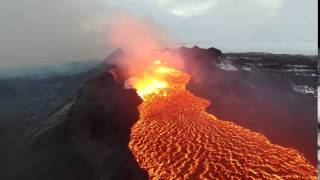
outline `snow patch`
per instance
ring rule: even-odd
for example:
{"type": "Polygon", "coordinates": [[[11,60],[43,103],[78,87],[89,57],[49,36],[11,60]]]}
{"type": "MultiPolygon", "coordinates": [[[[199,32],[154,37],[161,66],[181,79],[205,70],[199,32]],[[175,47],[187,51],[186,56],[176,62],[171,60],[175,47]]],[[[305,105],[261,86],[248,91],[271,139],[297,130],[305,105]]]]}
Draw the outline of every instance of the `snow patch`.
{"type": "Polygon", "coordinates": [[[232,62],[226,59],[219,59],[222,61],[218,64],[215,65],[220,69],[227,71],[236,71],[239,69],[235,67],[232,63],[232,62]]]}
{"type": "Polygon", "coordinates": [[[306,86],[307,85],[294,85],[293,83],[292,87],[294,91],[304,94],[310,94],[315,95],[316,91],[314,88],[306,86]]]}

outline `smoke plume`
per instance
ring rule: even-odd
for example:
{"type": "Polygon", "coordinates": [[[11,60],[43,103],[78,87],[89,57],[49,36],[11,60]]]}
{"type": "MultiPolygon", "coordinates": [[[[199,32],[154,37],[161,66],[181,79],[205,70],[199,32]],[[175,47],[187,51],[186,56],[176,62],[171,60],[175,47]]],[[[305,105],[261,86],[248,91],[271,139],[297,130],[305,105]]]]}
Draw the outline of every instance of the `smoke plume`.
{"type": "Polygon", "coordinates": [[[179,55],[174,55],[162,49],[169,46],[167,45],[172,42],[168,36],[164,28],[148,19],[146,19],[124,13],[118,13],[113,15],[112,20],[109,21],[107,25],[107,43],[110,48],[120,48],[125,51],[128,56],[124,58],[121,62],[112,62],[123,68],[127,70],[130,75],[138,75],[146,70],[149,66],[153,64],[155,60],[159,60],[164,61],[169,64],[176,67],[181,67],[181,60],[179,55]]]}

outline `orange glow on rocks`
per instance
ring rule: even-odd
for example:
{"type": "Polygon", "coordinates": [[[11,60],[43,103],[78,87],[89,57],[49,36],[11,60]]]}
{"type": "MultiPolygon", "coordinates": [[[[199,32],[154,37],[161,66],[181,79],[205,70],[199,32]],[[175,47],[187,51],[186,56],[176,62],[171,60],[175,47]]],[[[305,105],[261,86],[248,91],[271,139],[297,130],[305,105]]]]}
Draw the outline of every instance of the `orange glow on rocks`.
{"type": "Polygon", "coordinates": [[[131,134],[131,140],[129,146],[135,157],[139,165],[148,172],[151,179],[317,179],[317,170],[295,149],[282,147],[271,143],[261,134],[248,130],[233,123],[217,119],[214,115],[209,114],[205,112],[206,107],[211,103],[204,99],[198,98],[184,88],[190,78],[187,74],[169,67],[163,66],[161,62],[156,61],[152,76],[146,76],[137,80],[132,84],[137,90],[144,101],[139,107],[140,115],[139,121],[133,126],[131,134]],[[153,84],[153,80],[167,84],[159,85],[153,84]]]}

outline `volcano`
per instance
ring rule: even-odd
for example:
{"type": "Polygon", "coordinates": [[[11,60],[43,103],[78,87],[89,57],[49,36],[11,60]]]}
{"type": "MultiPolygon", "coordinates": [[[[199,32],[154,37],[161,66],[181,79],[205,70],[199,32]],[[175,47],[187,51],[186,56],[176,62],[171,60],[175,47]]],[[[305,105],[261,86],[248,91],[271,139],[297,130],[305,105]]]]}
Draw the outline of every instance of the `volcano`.
{"type": "Polygon", "coordinates": [[[118,50],[95,68],[82,75],[85,81],[74,98],[29,130],[19,143],[19,147],[12,160],[14,168],[9,168],[7,179],[80,179],[222,179],[316,179],[316,140],[317,134],[315,117],[316,109],[314,97],[295,92],[286,78],[278,74],[262,72],[249,72],[239,70],[226,60],[221,51],[215,48],[205,49],[194,47],[162,50],[173,54],[178,53],[182,55],[184,62],[184,67],[176,67],[165,59],[149,59],[154,63],[138,77],[128,77],[122,69],[117,68],[111,63],[121,61],[127,56],[122,50],[118,50]],[[300,110],[303,105],[304,111],[300,110]]]}

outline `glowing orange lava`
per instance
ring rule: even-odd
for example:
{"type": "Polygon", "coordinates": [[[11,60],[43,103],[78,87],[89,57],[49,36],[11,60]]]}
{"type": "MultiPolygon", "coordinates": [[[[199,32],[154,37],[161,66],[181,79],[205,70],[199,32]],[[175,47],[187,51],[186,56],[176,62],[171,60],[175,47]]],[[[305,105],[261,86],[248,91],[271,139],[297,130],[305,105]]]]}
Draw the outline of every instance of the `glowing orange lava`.
{"type": "Polygon", "coordinates": [[[139,106],[140,116],[139,120],[132,129],[131,135],[130,148],[136,158],[139,165],[148,172],[151,179],[317,179],[317,172],[316,167],[312,166],[297,150],[290,148],[285,148],[271,143],[261,134],[248,130],[230,122],[219,120],[214,116],[205,112],[206,107],[210,104],[207,100],[196,97],[186,90],[185,87],[190,77],[184,73],[162,65],[161,63],[157,62],[152,76],[146,76],[146,79],[139,79],[132,84],[145,101],[139,106]],[[154,85],[153,80],[167,84],[165,85],[154,85]]]}
{"type": "Polygon", "coordinates": [[[168,67],[159,60],[156,60],[153,67],[149,70],[144,73],[142,77],[133,77],[129,79],[127,83],[131,86],[138,90],[137,91],[138,95],[144,99],[149,98],[147,97],[155,95],[160,96],[166,96],[167,94],[166,89],[170,87],[166,79],[170,73],[172,76],[176,71],[175,69],[168,67]]]}

